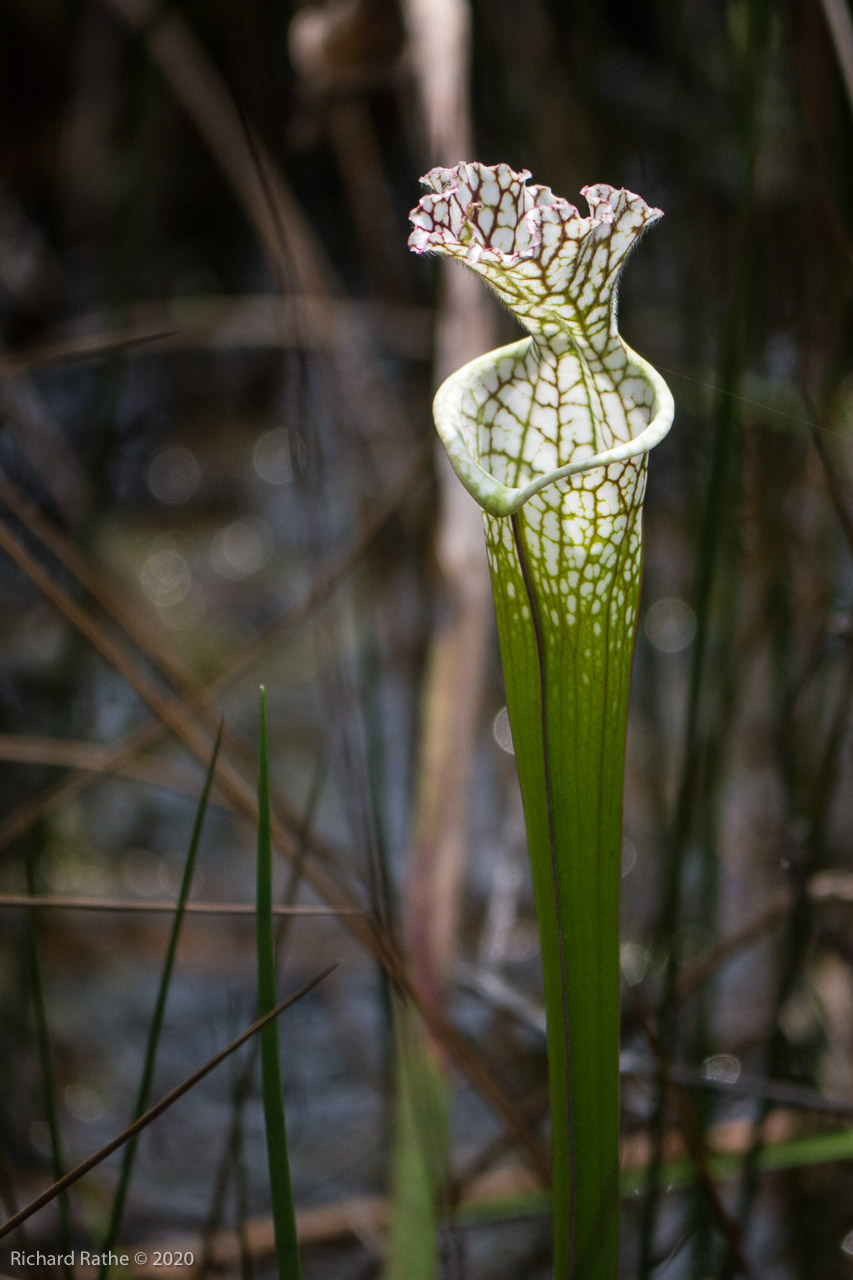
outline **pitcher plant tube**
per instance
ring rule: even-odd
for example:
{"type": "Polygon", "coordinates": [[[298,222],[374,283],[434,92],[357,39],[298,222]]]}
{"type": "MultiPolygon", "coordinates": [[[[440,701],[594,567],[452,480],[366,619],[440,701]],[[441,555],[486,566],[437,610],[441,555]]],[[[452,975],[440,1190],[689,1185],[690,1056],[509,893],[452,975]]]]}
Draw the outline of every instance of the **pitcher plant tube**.
{"type": "Polygon", "coordinates": [[[540,934],[547,1012],[553,1155],[555,1280],[617,1280],[619,1245],[619,903],[623,777],[628,698],[642,568],[642,511],[648,451],[670,430],[673,400],[662,377],[621,339],[617,329],[616,290],[624,260],[645,229],[662,215],[637,195],[601,184],[583,189],[590,216],[506,166],[462,163],[451,169],[435,168],[422,180],[431,190],[412,212],[410,246],[416,253],[443,253],[480,273],[530,335],[467,364],[442,384],[433,403],[437,429],[459,479],[483,509],[508,708],[522,793],[540,934]]]}

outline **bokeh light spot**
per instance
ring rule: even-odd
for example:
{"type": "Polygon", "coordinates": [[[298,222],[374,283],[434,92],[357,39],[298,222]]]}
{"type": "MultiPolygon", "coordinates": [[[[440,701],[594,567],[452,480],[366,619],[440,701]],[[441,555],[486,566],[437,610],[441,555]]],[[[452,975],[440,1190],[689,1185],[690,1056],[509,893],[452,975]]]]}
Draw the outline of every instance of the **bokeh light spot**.
{"type": "Polygon", "coordinates": [[[185,502],[196,493],[200,482],[200,468],[195,456],[187,449],[181,446],[172,446],[159,451],[152,460],[148,473],[148,485],[151,492],[158,501],[173,505],[185,502]]]}
{"type": "Polygon", "coordinates": [[[650,644],[659,651],[665,653],[677,653],[688,647],[694,639],[696,628],[696,619],[693,610],[683,601],[675,597],[667,597],[657,601],[648,609],[645,619],[645,632],[650,644]]]}

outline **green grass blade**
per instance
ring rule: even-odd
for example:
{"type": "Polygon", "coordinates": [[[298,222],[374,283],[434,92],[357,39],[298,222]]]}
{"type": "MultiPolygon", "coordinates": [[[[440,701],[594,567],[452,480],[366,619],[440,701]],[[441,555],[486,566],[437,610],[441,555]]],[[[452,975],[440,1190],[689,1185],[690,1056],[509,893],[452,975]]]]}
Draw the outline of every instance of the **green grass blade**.
{"type": "MultiPolygon", "coordinates": [[[[38,947],[37,923],[32,907],[29,914],[29,962],[37,1039],[43,1082],[44,1100],[51,1145],[51,1163],[54,1180],[59,1180],[64,1174],[64,1161],[51,1058],[49,1026],[46,1011],[38,947]]],[[[62,1194],[58,1204],[62,1252],[66,1258],[72,1255],[70,1214],[67,1194],[62,1194]]],[[[27,885],[29,894],[34,897],[36,890],[35,879],[31,860],[27,858],[27,885]]],[[[67,1261],[63,1264],[66,1280],[72,1280],[73,1270],[67,1261]]]]}
{"type": "MultiPolygon", "coordinates": [[[[197,810],[170,932],[154,1010],[148,1034],[142,1072],[134,1109],[133,1120],[137,1119],[145,1112],[150,1095],[157,1053],[183,920],[195,869],[199,845],[222,738],[221,725],[214,746],[197,810]]],[[[138,1143],[138,1138],[132,1138],[125,1146],[119,1178],[102,1252],[107,1253],[113,1249],[119,1235],[138,1143]]],[[[99,1280],[104,1280],[110,1269],[108,1263],[103,1263],[99,1271],[99,1280]]]]}
{"type": "MultiPolygon", "coordinates": [[[[757,1158],[757,1172],[766,1174],[853,1160],[853,1129],[847,1128],[836,1132],[792,1138],[763,1148],[757,1158]]],[[[682,1160],[661,1165],[657,1184],[661,1191],[682,1189],[693,1184],[697,1177],[696,1167],[691,1161],[682,1160]]],[[[743,1166],[743,1153],[709,1155],[708,1170],[715,1181],[734,1181],[739,1177],[743,1166]]],[[[636,1194],[645,1184],[646,1170],[631,1170],[623,1174],[621,1186],[623,1195],[636,1194]]]]}
{"type": "MultiPolygon", "coordinates": [[[[279,1280],[299,1280],[301,1273],[290,1173],[277,1027],[272,1023],[260,1032],[263,1100],[277,1263],[279,1280]]],[[[265,690],[262,686],[260,693],[257,876],[258,1011],[261,1017],[276,1006],[276,969],[274,931],[272,908],[272,853],[268,733],[265,690]]]]}
{"type": "MultiPolygon", "coordinates": [[[[847,1128],[833,1132],[789,1139],[763,1148],[758,1158],[758,1170],[762,1175],[853,1160],[853,1129],[847,1128]]],[[[542,1215],[551,1211],[552,1195],[545,1189],[533,1189],[464,1203],[456,1210],[455,1217],[458,1222],[472,1225],[542,1215]]],[[[657,1170],[657,1183],[661,1192],[683,1190],[695,1184],[698,1175],[696,1167],[689,1159],[663,1163],[657,1170]]],[[[709,1172],[716,1182],[731,1182],[737,1179],[742,1168],[743,1154],[709,1155],[707,1166],[709,1172]]],[[[620,1180],[620,1194],[625,1199],[638,1195],[646,1186],[648,1167],[624,1170],[620,1180]]]]}
{"type": "Polygon", "coordinates": [[[416,1014],[400,1001],[395,1001],[395,1101],[391,1212],[385,1280],[434,1280],[439,1273],[438,1222],[439,1195],[446,1182],[448,1166],[448,1087],[433,1057],[416,1014]]]}
{"type": "Polygon", "coordinates": [[[17,1229],[39,1211],[59,1197],[162,1115],[194,1088],[223,1062],[246,1044],[266,1026],[307,995],[338,966],[333,962],[296,992],[278,1004],[265,1016],[257,1019],[249,1028],[164,1096],[126,1129],[80,1163],[0,1225],[0,1239],[17,1229]]]}

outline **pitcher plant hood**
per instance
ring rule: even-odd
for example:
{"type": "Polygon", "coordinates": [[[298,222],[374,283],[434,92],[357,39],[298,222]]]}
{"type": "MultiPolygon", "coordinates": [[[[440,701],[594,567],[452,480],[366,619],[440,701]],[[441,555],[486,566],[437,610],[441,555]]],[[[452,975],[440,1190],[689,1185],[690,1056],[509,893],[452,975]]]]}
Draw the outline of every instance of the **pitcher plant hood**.
{"type": "Polygon", "coordinates": [[[585,217],[573,205],[504,164],[488,166],[475,162],[431,170],[422,181],[431,190],[411,213],[410,247],[417,253],[444,253],[461,261],[481,275],[532,336],[482,357],[461,368],[441,386],[435,400],[436,426],[460,480],[485,510],[496,517],[510,515],[542,489],[575,474],[646,454],[668,431],[674,414],[671,393],[656,370],[628,347],[617,332],[617,284],[625,259],[646,228],[663,215],[632,192],[600,184],[582,189],[591,213],[585,217]]]}

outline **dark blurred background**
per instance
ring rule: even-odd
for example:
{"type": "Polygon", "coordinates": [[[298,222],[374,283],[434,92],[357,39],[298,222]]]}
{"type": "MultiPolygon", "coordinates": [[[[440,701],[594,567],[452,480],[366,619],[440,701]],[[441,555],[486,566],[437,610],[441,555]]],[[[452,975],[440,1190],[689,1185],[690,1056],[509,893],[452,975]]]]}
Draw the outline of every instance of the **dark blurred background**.
{"type": "MultiPolygon", "coordinates": [[[[416,988],[460,1029],[501,1095],[484,1098],[446,1035],[434,1049],[453,1096],[442,1275],[493,1280],[548,1276],[549,1225],[538,1194],[547,1135],[540,973],[522,827],[476,515],[448,478],[434,446],[429,400],[437,381],[466,357],[516,335],[483,288],[406,251],[407,213],[430,164],[505,160],[572,201],[588,182],[630,187],[667,214],[629,261],[619,301],[623,336],[667,377],[678,403],[674,430],[650,459],[645,582],[633,686],[626,787],[623,916],[625,1161],[634,1180],[623,1223],[625,1277],[841,1278],[853,1274],[853,880],[850,713],[853,708],[853,17],[847,0],[577,0],[330,0],[325,4],[120,0],[0,0],[0,842],[1,1196],[8,1215],[130,1121],[170,923],[168,912],[130,910],[174,901],[220,715],[227,730],[191,893],[199,902],[252,903],[257,684],[270,698],[279,898],[306,906],[355,905],[409,958],[416,988]],[[704,1174],[656,1183],[654,1169],[688,1150],[704,1174]],[[516,1197],[485,1221],[455,1210],[501,1191],[516,1197]]],[[[382,1275],[395,1090],[386,960],[343,920],[320,914],[288,917],[280,952],[283,995],[335,958],[341,967],[281,1020],[285,1089],[306,1280],[382,1275]]],[[[120,1239],[192,1250],[208,1274],[272,1275],[263,1125],[252,1051],[243,1051],[150,1128],[140,1142],[120,1239]]],[[[151,1094],[159,1098],[253,1020],[255,1005],[252,919],[192,914],[184,922],[151,1094]]],[[[11,1240],[48,1249],[103,1240],[118,1170],[115,1156],[11,1240]]]]}

